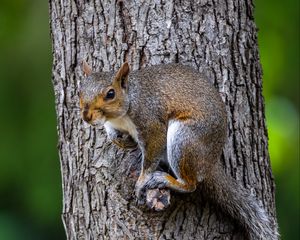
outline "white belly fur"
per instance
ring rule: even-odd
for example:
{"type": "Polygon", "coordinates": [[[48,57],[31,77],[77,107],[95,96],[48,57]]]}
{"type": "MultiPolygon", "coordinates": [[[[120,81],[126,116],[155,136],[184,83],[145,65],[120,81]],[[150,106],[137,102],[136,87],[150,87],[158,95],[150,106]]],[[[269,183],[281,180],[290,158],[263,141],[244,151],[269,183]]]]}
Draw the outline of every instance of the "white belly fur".
{"type": "Polygon", "coordinates": [[[128,133],[135,141],[137,141],[137,137],[138,135],[137,130],[135,125],[129,117],[130,116],[125,115],[125,116],[113,119],[108,120],[104,125],[106,127],[111,127],[120,131],[128,133]]]}

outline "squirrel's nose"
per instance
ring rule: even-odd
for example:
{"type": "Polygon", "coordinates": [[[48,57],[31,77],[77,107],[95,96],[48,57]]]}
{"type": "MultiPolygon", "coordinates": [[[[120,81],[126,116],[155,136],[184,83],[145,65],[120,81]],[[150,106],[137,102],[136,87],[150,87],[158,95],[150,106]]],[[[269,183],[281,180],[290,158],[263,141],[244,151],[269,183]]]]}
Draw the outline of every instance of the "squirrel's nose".
{"type": "Polygon", "coordinates": [[[83,111],[83,120],[87,122],[87,123],[91,123],[90,122],[92,118],[92,114],[88,114],[90,113],[87,111],[83,111]]]}

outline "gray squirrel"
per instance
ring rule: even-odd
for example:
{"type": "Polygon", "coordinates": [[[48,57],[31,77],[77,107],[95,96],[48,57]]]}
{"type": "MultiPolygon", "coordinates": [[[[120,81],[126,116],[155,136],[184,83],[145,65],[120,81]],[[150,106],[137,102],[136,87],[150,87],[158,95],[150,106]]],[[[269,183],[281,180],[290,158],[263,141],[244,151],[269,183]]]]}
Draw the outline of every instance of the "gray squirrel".
{"type": "Polygon", "coordinates": [[[83,67],[85,77],[81,84],[80,91],[80,107],[83,120],[93,125],[104,125],[109,139],[114,143],[123,148],[132,148],[138,146],[142,153],[142,169],[135,188],[137,199],[143,199],[147,189],[166,188],[183,193],[194,192],[198,183],[202,183],[203,189],[209,193],[209,197],[227,213],[243,226],[250,240],[258,239],[275,240],[279,238],[276,227],[271,222],[265,211],[249,190],[244,189],[232,178],[226,175],[221,165],[220,158],[226,139],[227,118],[225,107],[217,90],[197,71],[191,67],[179,64],[157,65],[140,70],[130,72],[128,63],[126,61],[117,72],[93,72],[90,66],[84,60],[83,67]],[[160,157],[165,150],[168,164],[174,174],[157,170],[160,157]]]}

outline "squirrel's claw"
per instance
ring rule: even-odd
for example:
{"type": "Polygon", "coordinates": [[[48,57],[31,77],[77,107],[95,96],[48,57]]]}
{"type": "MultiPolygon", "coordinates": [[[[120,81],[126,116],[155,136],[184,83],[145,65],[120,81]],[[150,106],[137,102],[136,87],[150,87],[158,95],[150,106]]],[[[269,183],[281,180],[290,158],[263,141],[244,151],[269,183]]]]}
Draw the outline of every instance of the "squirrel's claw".
{"type": "Polygon", "coordinates": [[[138,184],[138,181],[135,188],[135,194],[137,198],[137,200],[140,205],[145,203],[146,193],[146,191],[147,189],[145,184],[141,184],[143,185],[138,184]]]}

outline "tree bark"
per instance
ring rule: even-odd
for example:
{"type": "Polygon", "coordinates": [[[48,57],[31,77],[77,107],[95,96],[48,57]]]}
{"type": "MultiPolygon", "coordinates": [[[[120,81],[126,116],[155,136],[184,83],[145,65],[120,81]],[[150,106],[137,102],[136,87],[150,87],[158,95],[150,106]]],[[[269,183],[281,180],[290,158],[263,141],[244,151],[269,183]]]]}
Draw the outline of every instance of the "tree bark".
{"type": "Polygon", "coordinates": [[[80,115],[78,90],[83,74],[81,70],[81,63],[84,58],[98,71],[117,70],[124,61],[128,61],[133,70],[156,64],[174,62],[189,63],[202,72],[213,82],[221,94],[228,112],[228,137],[221,161],[228,174],[233,176],[244,187],[252,190],[262,202],[266,210],[276,223],[274,193],[274,182],[270,166],[262,89],[262,74],[259,58],[257,42],[257,31],[253,17],[253,1],[229,0],[200,0],[196,1],[182,0],[126,0],[104,0],[100,1],[82,0],[50,0],[51,32],[53,44],[53,84],[55,93],[61,167],[63,186],[63,212],[62,216],[68,239],[244,239],[241,227],[203,196],[200,189],[191,194],[180,194],[172,193],[171,206],[165,211],[155,212],[137,205],[134,193],[134,186],[140,170],[140,150],[124,151],[108,142],[104,130],[84,125],[80,115]]]}

